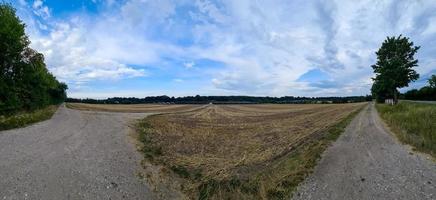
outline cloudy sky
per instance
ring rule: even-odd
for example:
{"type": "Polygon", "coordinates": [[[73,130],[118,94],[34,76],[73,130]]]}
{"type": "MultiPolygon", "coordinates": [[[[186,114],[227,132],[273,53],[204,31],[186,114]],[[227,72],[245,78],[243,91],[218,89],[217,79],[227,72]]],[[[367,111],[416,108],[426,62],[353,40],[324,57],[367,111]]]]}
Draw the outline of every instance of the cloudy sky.
{"type": "Polygon", "coordinates": [[[421,48],[418,54],[420,79],[410,87],[421,87],[430,75],[436,73],[436,0],[365,0],[359,1],[337,0],[122,0],[9,0],[16,9],[19,16],[27,26],[27,32],[32,42],[31,46],[44,54],[49,69],[59,79],[69,85],[69,97],[84,97],[101,98],[113,96],[130,96],[167,95],[172,96],[199,95],[338,96],[369,94],[372,72],[370,65],[375,62],[375,52],[386,37],[402,34],[410,38],[421,48]]]}

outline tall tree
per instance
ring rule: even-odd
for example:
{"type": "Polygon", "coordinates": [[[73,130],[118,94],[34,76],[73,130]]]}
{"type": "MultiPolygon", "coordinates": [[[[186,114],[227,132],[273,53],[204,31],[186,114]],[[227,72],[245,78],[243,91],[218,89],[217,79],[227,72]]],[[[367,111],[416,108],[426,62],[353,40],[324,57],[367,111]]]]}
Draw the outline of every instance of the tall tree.
{"type": "Polygon", "coordinates": [[[15,14],[15,10],[8,4],[0,4],[0,106],[1,110],[13,110],[21,106],[16,93],[16,88],[15,81],[18,77],[17,73],[20,65],[22,56],[21,53],[29,43],[24,31],[24,25],[15,14]]]}
{"type": "Polygon", "coordinates": [[[418,60],[414,58],[415,55],[420,47],[418,46],[414,46],[414,43],[409,40],[410,39],[401,35],[397,37],[387,37],[380,48],[376,53],[377,57],[377,62],[372,67],[376,76],[373,78],[375,87],[372,90],[373,94],[379,101],[385,98],[393,98],[395,104],[398,102],[398,88],[407,87],[411,81],[415,81],[419,78],[419,74],[413,68],[418,66],[418,60]]]}
{"type": "Polygon", "coordinates": [[[5,114],[12,113],[19,110],[31,110],[52,104],[62,102],[66,97],[65,91],[67,88],[65,84],[61,83],[48,71],[44,62],[44,56],[29,47],[30,42],[25,33],[25,25],[16,15],[15,10],[10,4],[0,3],[0,114],[5,114]]]}

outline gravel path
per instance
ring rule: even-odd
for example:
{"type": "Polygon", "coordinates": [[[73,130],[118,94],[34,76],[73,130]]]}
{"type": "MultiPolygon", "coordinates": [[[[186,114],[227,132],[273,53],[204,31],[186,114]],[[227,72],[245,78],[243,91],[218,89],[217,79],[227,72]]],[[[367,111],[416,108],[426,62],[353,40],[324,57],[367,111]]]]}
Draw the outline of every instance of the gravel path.
{"type": "Polygon", "coordinates": [[[344,134],[324,153],[322,158],[314,172],[298,189],[294,195],[294,199],[314,199],[318,200],[327,199],[337,200],[342,199],[357,199],[361,200],[366,199],[402,199],[413,200],[436,199],[436,162],[432,161],[428,156],[413,152],[407,146],[400,144],[390,132],[385,127],[378,116],[373,104],[370,104],[357,116],[347,128],[344,134]]]}
{"type": "Polygon", "coordinates": [[[139,164],[142,157],[136,150],[134,145],[129,141],[127,123],[132,119],[145,117],[147,114],[136,114],[91,112],[72,110],[61,106],[52,119],[24,128],[0,132],[0,199],[43,199],[47,200],[70,199],[155,199],[145,182],[144,184],[137,175],[141,168],[139,164]]]}

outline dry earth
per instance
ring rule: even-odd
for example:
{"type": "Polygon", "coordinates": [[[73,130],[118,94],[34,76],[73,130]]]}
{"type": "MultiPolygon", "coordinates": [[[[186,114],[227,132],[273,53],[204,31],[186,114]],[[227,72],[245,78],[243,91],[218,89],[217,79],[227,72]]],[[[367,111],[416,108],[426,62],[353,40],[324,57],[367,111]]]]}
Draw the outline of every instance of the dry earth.
{"type": "MultiPolygon", "coordinates": [[[[129,140],[127,127],[132,120],[144,118],[148,114],[134,113],[114,113],[72,110],[61,106],[52,119],[24,128],[0,132],[0,199],[51,199],[55,200],[62,199],[156,199],[148,187],[137,175],[142,169],[139,162],[144,158],[129,140]]],[[[162,112],[162,109],[153,109],[154,112],[162,112]]],[[[184,108],[171,108],[175,110],[180,110],[184,108]]]]}

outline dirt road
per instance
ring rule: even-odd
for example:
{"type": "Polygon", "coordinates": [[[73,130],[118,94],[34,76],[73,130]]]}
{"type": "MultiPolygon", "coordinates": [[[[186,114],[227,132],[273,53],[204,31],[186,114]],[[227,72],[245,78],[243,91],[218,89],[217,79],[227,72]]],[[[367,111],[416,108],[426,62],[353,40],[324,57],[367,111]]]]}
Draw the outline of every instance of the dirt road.
{"type": "Polygon", "coordinates": [[[138,178],[137,174],[141,168],[139,164],[142,157],[137,151],[127,135],[127,122],[131,119],[144,117],[146,114],[107,113],[71,110],[62,106],[50,120],[24,128],[0,132],[0,199],[45,199],[49,200],[68,199],[155,199],[145,183],[138,178]]]}
{"type": "Polygon", "coordinates": [[[320,162],[311,176],[302,184],[294,195],[294,199],[330,199],[334,200],[345,199],[373,200],[378,199],[405,199],[409,200],[414,199],[420,200],[429,199],[436,199],[436,163],[428,158],[428,156],[413,152],[410,148],[399,143],[392,134],[385,127],[378,116],[373,103],[366,108],[357,116],[347,128],[345,132],[324,154],[320,162]]]}

